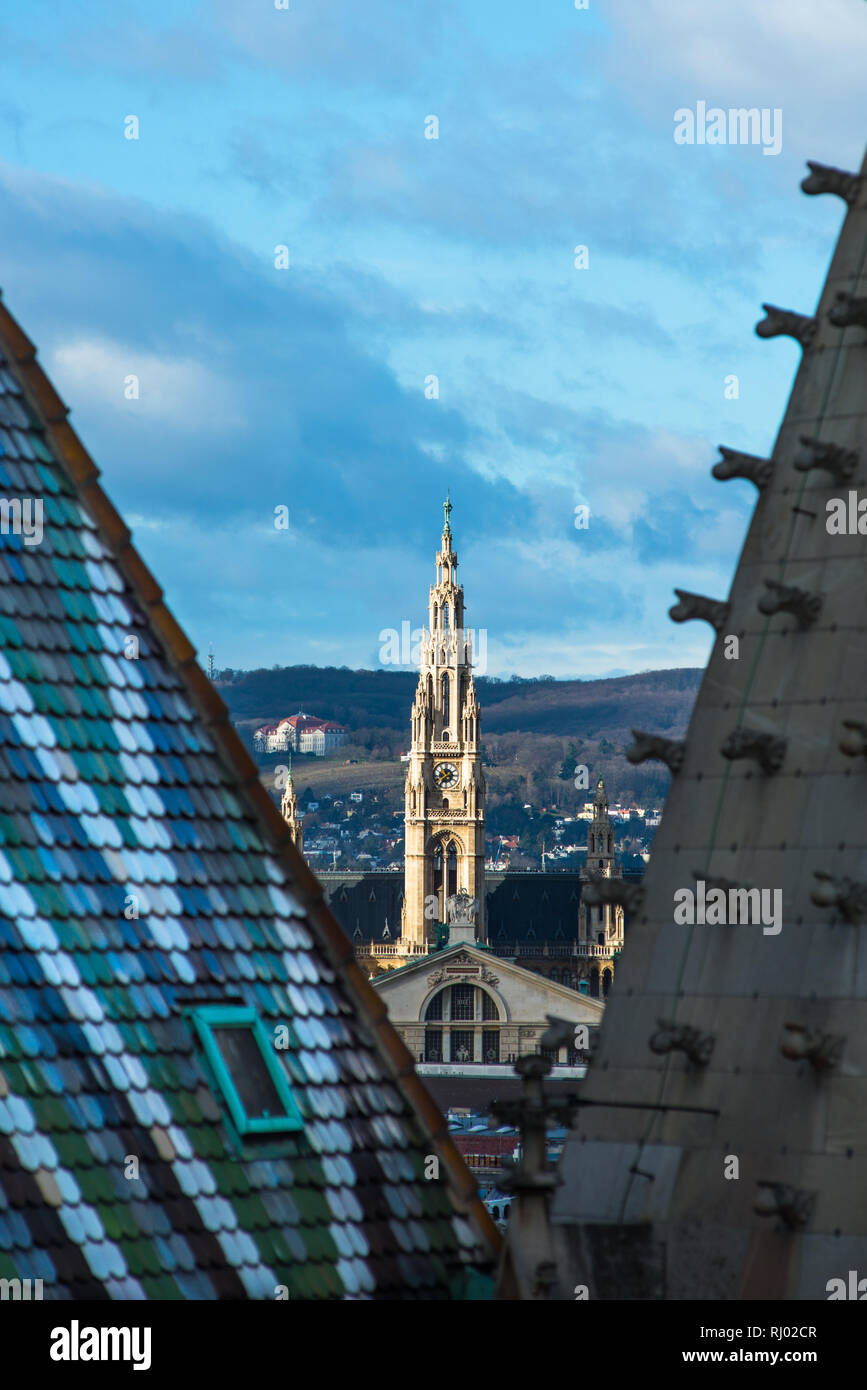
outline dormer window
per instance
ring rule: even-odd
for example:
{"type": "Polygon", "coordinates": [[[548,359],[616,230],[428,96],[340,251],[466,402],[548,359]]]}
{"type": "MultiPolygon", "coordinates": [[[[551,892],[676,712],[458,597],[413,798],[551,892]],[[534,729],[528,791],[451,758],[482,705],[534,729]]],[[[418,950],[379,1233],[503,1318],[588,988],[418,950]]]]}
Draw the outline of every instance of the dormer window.
{"type": "Polygon", "coordinates": [[[275,1051],[275,1040],[270,1038],[254,1009],[219,1005],[197,1006],[190,1016],[232,1120],[239,1135],[303,1130],[303,1120],[293,1095],[287,1074],[275,1051]]]}

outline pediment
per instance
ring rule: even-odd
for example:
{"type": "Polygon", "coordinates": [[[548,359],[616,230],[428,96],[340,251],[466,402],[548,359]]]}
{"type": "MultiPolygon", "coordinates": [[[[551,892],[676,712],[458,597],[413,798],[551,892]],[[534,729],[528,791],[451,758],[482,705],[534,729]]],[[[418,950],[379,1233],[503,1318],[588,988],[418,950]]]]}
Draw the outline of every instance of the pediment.
{"type": "Polygon", "coordinates": [[[403,968],[375,977],[371,982],[377,991],[385,991],[392,999],[405,988],[416,995],[421,984],[423,995],[448,983],[475,983],[486,985],[508,1000],[512,991],[517,987],[527,1007],[531,1007],[540,1018],[548,1012],[556,1016],[566,1009],[570,1016],[576,1007],[584,1020],[599,1023],[604,1012],[604,1004],[601,1000],[585,995],[515,963],[473,946],[461,945],[412,962],[403,968]]]}

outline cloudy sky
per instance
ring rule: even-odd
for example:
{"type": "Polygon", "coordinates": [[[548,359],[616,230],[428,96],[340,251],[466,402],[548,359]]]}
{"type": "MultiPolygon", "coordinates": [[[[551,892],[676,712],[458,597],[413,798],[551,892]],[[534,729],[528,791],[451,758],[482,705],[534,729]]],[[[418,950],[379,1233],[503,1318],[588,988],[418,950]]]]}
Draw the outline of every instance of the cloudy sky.
{"type": "Polygon", "coordinates": [[[203,655],[212,641],[218,666],[380,664],[381,631],[423,621],[447,485],[470,625],[486,629],[488,673],[584,677],[705,663],[710,629],[667,619],[674,586],[725,597],[756,493],[749,484],[710,478],[719,442],[760,454],[771,449],[800,351],[790,340],[755,337],[762,300],[812,313],[842,217],[841,202],[800,193],[805,159],[858,168],[865,137],[865,0],[592,0],[580,11],[571,0],[366,0],[174,0],[81,0],[73,6],[33,0],[0,18],[0,281],[7,304],[31,337],[176,613],[203,655]],[[780,110],[782,150],[767,156],[760,145],[675,144],[675,111],[699,104],[780,110]],[[591,509],[588,529],[574,527],[579,505],[591,509]],[[274,528],[278,507],[288,507],[289,529],[274,528]],[[274,265],[277,246],[288,246],[288,269],[274,265]]]}

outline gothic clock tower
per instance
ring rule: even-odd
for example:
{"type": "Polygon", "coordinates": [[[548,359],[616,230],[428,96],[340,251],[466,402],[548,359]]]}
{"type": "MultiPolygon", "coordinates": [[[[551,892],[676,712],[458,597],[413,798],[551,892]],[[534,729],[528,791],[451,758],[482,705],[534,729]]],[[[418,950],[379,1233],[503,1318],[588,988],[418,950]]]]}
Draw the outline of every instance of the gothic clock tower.
{"type": "Polygon", "coordinates": [[[405,787],[405,884],[402,936],[417,945],[435,940],[435,924],[447,922],[447,899],[464,889],[478,904],[475,916],[477,941],[486,940],[484,873],[485,855],[484,808],[486,787],[480,759],[480,712],[473,678],[470,634],[465,631],[463,590],[457,581],[457,565],[449,519],[452,505],[447,499],[440,551],[436,555],[436,583],[430,588],[429,625],[422,633],[419,682],[411,713],[412,741],[405,787]]]}

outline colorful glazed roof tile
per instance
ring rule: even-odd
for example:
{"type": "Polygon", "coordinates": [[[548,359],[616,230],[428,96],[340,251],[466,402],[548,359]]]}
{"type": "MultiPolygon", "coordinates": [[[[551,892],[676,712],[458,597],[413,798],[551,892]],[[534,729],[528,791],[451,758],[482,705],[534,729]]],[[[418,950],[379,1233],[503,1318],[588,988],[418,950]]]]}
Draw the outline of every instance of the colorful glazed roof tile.
{"type": "Polygon", "coordinates": [[[414,1074],[412,1063],[288,834],[287,827],[130,539],[23,332],[0,303],[0,1034],[0,1279],[42,1280],[44,1299],[272,1299],[415,1298],[482,1297],[499,1241],[440,1114],[414,1074]],[[244,1126],[258,1056],[258,1085],[298,1111],[282,1128],[244,1126]],[[221,1012],[234,1028],[207,1030],[221,1012]]]}

